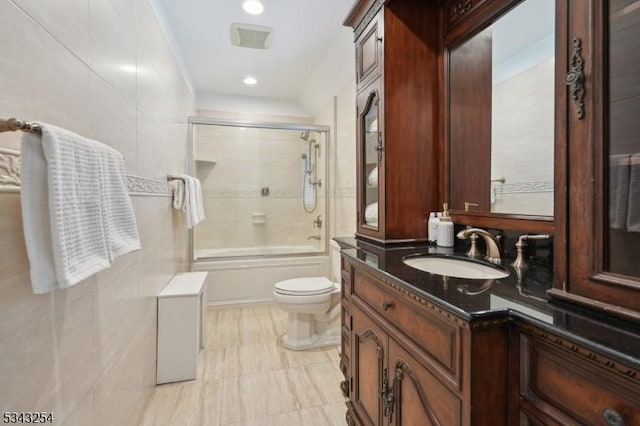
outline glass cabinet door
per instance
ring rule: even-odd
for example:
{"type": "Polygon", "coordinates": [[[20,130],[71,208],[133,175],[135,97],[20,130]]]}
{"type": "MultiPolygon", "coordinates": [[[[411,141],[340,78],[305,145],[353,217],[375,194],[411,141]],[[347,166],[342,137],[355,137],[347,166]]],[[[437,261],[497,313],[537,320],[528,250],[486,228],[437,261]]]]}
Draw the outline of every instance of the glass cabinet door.
{"type": "MultiPolygon", "coordinates": [[[[566,65],[567,72],[565,76],[567,115],[567,162],[558,164],[567,164],[567,221],[558,229],[561,237],[567,229],[566,265],[562,256],[556,257],[554,267],[556,271],[555,289],[549,294],[626,318],[640,319],[640,173],[640,27],[640,8],[630,0],[588,0],[568,3],[569,7],[563,10],[567,17],[569,26],[563,44],[567,46],[566,65]]],[[[563,239],[559,238],[556,243],[562,253],[563,239]]],[[[560,192],[555,201],[562,203],[564,194],[560,192]]],[[[557,166],[556,172],[562,175],[565,169],[557,166]]]]}
{"type": "Polygon", "coordinates": [[[361,131],[361,149],[362,167],[359,173],[364,173],[361,177],[362,187],[361,186],[362,211],[360,221],[363,227],[375,229],[379,229],[379,214],[380,210],[379,199],[379,178],[381,173],[382,151],[382,135],[379,120],[379,94],[377,90],[373,90],[368,93],[366,102],[362,112],[360,121],[361,131]]]}
{"type": "Polygon", "coordinates": [[[606,149],[605,156],[608,160],[608,218],[604,228],[608,230],[605,242],[605,270],[611,273],[632,277],[640,277],[640,123],[637,118],[640,111],[640,25],[640,8],[628,0],[610,0],[608,6],[608,18],[606,36],[608,43],[608,97],[604,106],[608,124],[605,130],[606,149]]]}

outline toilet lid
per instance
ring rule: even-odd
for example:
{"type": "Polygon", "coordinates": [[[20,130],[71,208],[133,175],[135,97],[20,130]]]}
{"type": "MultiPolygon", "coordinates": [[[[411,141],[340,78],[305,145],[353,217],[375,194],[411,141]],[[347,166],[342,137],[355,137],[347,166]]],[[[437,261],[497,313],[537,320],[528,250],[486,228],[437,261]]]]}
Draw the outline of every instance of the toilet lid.
{"type": "Polygon", "coordinates": [[[308,277],[306,278],[299,278],[287,280],[276,283],[275,288],[277,293],[290,295],[315,295],[327,293],[334,291],[335,287],[333,282],[324,277],[308,277]]]}

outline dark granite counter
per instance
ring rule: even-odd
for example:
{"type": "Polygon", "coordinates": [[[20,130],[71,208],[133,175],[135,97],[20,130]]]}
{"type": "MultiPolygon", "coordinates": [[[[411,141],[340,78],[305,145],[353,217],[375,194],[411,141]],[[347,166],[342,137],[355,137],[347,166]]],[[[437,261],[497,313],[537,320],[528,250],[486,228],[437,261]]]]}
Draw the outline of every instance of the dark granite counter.
{"type": "MultiPolygon", "coordinates": [[[[396,246],[379,246],[351,238],[335,238],[342,248],[342,253],[356,263],[360,263],[376,270],[398,285],[470,322],[480,319],[507,317],[530,324],[590,349],[595,350],[635,368],[640,368],[640,325],[610,317],[569,304],[549,300],[545,292],[552,287],[553,274],[550,266],[533,264],[524,270],[510,266],[513,259],[505,259],[501,267],[509,272],[509,276],[501,279],[468,279],[449,277],[424,272],[406,265],[402,260],[409,256],[424,255],[451,257],[467,257],[453,249],[443,248],[423,244],[396,246]]],[[[472,260],[479,263],[491,264],[481,260],[472,260]]]]}

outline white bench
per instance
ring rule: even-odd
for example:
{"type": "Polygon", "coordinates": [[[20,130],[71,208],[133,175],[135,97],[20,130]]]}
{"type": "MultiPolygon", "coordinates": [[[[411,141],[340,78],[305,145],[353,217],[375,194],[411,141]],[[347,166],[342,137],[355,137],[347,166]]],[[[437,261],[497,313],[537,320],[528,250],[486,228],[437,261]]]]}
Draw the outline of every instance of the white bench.
{"type": "Polygon", "coordinates": [[[165,287],[158,296],[158,328],[157,351],[157,384],[195,379],[197,375],[197,368],[200,349],[204,348],[206,336],[206,302],[204,282],[207,276],[207,272],[190,272],[176,274],[165,287]]]}

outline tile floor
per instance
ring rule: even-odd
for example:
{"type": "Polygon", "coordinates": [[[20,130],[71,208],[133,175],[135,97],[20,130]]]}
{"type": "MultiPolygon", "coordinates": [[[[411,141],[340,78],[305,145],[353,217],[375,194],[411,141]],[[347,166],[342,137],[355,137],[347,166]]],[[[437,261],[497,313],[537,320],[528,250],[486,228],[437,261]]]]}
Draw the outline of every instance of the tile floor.
{"type": "Polygon", "coordinates": [[[346,408],[339,387],[342,376],[339,370],[338,346],[307,351],[290,351],[281,346],[281,340],[287,325],[287,314],[274,305],[258,305],[249,307],[208,310],[207,346],[201,353],[197,380],[161,385],[157,386],[147,407],[140,425],[171,425],[298,426],[321,426],[344,425],[346,408]]]}

